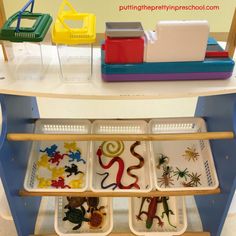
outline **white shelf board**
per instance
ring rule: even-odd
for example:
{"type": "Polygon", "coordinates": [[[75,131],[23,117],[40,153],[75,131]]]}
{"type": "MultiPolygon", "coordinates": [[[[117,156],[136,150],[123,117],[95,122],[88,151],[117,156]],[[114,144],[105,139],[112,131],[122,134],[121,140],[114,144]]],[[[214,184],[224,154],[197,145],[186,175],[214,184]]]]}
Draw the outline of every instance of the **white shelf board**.
{"type": "Polygon", "coordinates": [[[207,96],[211,95],[235,93],[236,91],[236,69],[235,69],[232,77],[226,80],[200,81],[180,81],[132,82],[117,82],[113,83],[103,82],[101,78],[100,59],[100,48],[94,48],[94,73],[92,78],[88,82],[66,83],[61,80],[59,66],[55,46],[51,46],[51,52],[53,56],[53,59],[44,77],[40,80],[14,79],[11,74],[8,64],[4,62],[2,58],[0,58],[0,78],[4,77],[5,79],[0,79],[0,93],[6,94],[19,95],[42,97],[65,98],[84,99],[151,99],[174,98],[186,97],[207,96]]]}

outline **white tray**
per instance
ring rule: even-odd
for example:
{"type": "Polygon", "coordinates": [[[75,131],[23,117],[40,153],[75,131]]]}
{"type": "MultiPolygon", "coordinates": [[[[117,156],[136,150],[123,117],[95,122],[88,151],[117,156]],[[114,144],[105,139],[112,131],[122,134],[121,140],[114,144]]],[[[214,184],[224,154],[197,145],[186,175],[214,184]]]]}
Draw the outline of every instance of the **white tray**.
{"type": "MultiPolygon", "coordinates": [[[[146,222],[147,216],[144,214],[140,215],[142,220],[137,220],[137,215],[139,214],[141,202],[142,202],[142,198],[130,198],[129,205],[129,225],[132,232],[137,235],[148,236],[153,236],[157,235],[164,236],[181,235],[186,231],[187,227],[187,223],[186,208],[185,203],[183,197],[169,197],[168,203],[169,209],[173,211],[174,215],[169,213],[169,218],[170,222],[173,226],[169,225],[166,214],[164,214],[162,219],[162,212],[164,211],[162,202],[157,204],[156,216],[160,217],[161,221],[164,223],[162,227],[158,225],[158,220],[154,218],[152,226],[149,230],[146,227],[146,222]],[[175,226],[176,228],[172,227],[175,226]]],[[[146,199],[141,210],[147,212],[148,210],[149,204],[146,199]]]]}
{"type": "MultiPolygon", "coordinates": [[[[104,216],[104,221],[103,226],[99,229],[92,229],[87,222],[83,222],[81,228],[77,230],[73,230],[73,227],[77,225],[67,221],[62,221],[65,216],[65,212],[67,212],[67,209],[64,209],[68,202],[66,197],[59,197],[57,198],[56,199],[55,220],[55,230],[58,235],[63,236],[74,236],[78,235],[85,236],[89,236],[93,235],[98,236],[103,236],[107,235],[112,231],[113,225],[113,216],[112,199],[103,197],[99,198],[99,202],[98,209],[101,205],[106,207],[101,211],[107,214],[105,215],[104,216]]],[[[87,204],[88,203],[84,203],[83,205],[86,210],[88,209],[87,204]]],[[[88,218],[90,217],[90,213],[86,213],[85,217],[88,218]]]]}
{"type": "Polygon", "coordinates": [[[1,208],[0,213],[0,217],[6,220],[13,221],[13,219],[10,209],[7,198],[6,197],[5,190],[4,192],[4,187],[3,187],[1,179],[0,180],[0,210],[1,208]]]}
{"type": "MultiPolygon", "coordinates": [[[[194,190],[208,190],[217,188],[219,184],[213,160],[210,144],[208,140],[189,140],[187,141],[156,141],[150,142],[152,159],[153,161],[154,183],[156,188],[161,191],[169,191],[174,190],[178,191],[191,189],[194,190]],[[163,174],[167,166],[172,167],[172,170],[168,176],[171,181],[164,182],[167,176],[163,174]],[[168,162],[158,167],[160,155],[166,155],[168,162]],[[199,153],[192,159],[185,151],[188,149],[195,150],[195,153],[199,153]],[[178,169],[181,171],[187,170],[186,176],[178,175],[178,169]],[[199,178],[199,181],[191,182],[194,176],[199,178]]],[[[184,133],[207,132],[205,122],[202,118],[167,118],[165,119],[154,119],[149,122],[149,132],[153,134],[174,133],[184,133]]]]}
{"type": "MultiPolygon", "coordinates": [[[[121,189],[118,187],[113,190],[114,186],[106,189],[101,188],[101,183],[105,176],[98,175],[97,173],[103,174],[103,173],[107,172],[110,174],[104,182],[104,186],[106,186],[116,182],[116,178],[119,168],[116,161],[109,169],[104,169],[100,166],[98,157],[97,156],[97,151],[99,147],[104,142],[92,142],[92,148],[91,169],[90,186],[91,190],[95,192],[107,192],[111,191],[120,192],[150,192],[153,188],[151,179],[151,175],[149,174],[151,170],[150,165],[150,154],[148,142],[142,142],[134,148],[134,151],[140,155],[144,158],[144,164],[142,168],[132,170],[131,173],[138,176],[138,182],[140,189],[135,188],[127,189],[121,189]]],[[[145,121],[135,120],[98,120],[93,123],[92,128],[92,133],[101,134],[141,134],[147,132],[147,124],[145,121]]],[[[124,162],[124,171],[121,179],[121,183],[125,186],[127,186],[135,182],[135,178],[132,177],[127,174],[127,168],[134,165],[138,165],[140,162],[137,158],[132,155],[130,151],[130,148],[134,141],[128,141],[124,143],[124,149],[123,153],[116,155],[121,157],[124,162]]],[[[102,154],[102,161],[106,166],[113,159],[102,154]]]]}
{"type": "MultiPolygon", "coordinates": [[[[50,157],[48,157],[46,152],[40,152],[40,150],[44,150],[54,144],[58,145],[57,151],[60,151],[61,154],[71,154],[64,146],[65,143],[71,143],[73,142],[51,141],[43,141],[41,142],[33,142],[24,183],[24,188],[28,191],[34,192],[43,191],[51,191],[66,192],[68,191],[81,192],[85,191],[88,187],[89,179],[88,181],[89,176],[88,172],[89,156],[90,142],[76,142],[76,145],[79,149],[81,153],[81,158],[86,162],[74,160],[65,155],[63,159],[58,164],[47,161],[53,159],[50,157]],[[50,183],[54,180],[58,181],[60,177],[64,178],[64,183],[72,188],[58,188],[50,186],[50,183]],[[63,172],[65,170],[65,166],[71,167],[73,165],[77,166],[78,170],[84,172],[84,176],[80,173],[77,174],[73,173],[70,177],[68,172],[63,172]],[[45,162],[49,164],[48,168],[41,166],[39,166],[38,161],[41,161],[44,154],[45,162]],[[39,179],[43,180],[47,180],[48,187],[39,186],[39,179]],[[82,181],[80,185],[72,184],[71,180],[75,182],[79,180],[78,179],[82,181]],[[58,170],[58,169],[62,171],[58,175],[52,170],[58,170]],[[53,177],[54,172],[56,175],[53,177]]],[[[56,134],[89,134],[91,130],[91,123],[87,120],[68,120],[52,119],[48,120],[47,119],[43,120],[38,120],[36,123],[35,133],[56,134]]],[[[72,149],[72,153],[75,153],[77,151],[72,149]]]]}

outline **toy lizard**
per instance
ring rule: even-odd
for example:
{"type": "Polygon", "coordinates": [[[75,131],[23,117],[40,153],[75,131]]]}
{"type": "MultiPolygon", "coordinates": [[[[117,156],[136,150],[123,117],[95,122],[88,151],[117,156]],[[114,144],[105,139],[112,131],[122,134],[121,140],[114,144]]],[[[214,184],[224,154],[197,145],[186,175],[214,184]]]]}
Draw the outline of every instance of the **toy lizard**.
{"type": "Polygon", "coordinates": [[[142,220],[140,216],[142,211],[142,209],[146,199],[148,198],[146,197],[142,197],[142,199],[140,207],[139,213],[140,214],[136,215],[137,220],[142,220]]]}
{"type": "Polygon", "coordinates": [[[48,147],[43,150],[40,150],[40,152],[46,152],[49,157],[53,157],[53,156],[55,153],[58,147],[56,144],[54,144],[50,147],[48,147]]]}
{"type": "MultiPolygon", "coordinates": [[[[165,223],[161,221],[160,217],[156,215],[157,207],[158,203],[162,202],[162,200],[159,200],[159,197],[154,197],[150,198],[147,198],[150,203],[149,202],[148,210],[147,212],[140,210],[139,215],[136,216],[138,220],[142,220],[141,217],[144,213],[147,217],[146,222],[146,228],[149,229],[151,228],[153,224],[153,220],[156,219],[158,220],[158,225],[162,227],[163,227],[164,224],[165,223]]],[[[141,208],[143,205],[143,203],[141,203],[141,208]]]]}
{"type": "Polygon", "coordinates": [[[164,218],[164,214],[166,214],[168,221],[169,225],[175,228],[177,227],[175,226],[170,223],[169,214],[174,215],[173,211],[169,209],[168,202],[167,202],[169,199],[169,197],[162,197],[161,200],[162,198],[162,202],[164,211],[162,212],[162,216],[160,217],[164,218]]]}

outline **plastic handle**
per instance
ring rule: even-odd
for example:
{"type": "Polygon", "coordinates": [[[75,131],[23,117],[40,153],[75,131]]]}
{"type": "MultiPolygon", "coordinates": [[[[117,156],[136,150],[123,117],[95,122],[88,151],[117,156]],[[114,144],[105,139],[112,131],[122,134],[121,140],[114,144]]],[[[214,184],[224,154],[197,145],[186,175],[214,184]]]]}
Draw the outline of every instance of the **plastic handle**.
{"type": "Polygon", "coordinates": [[[70,2],[67,0],[63,0],[63,1],[59,9],[59,11],[58,15],[60,15],[60,13],[64,11],[66,5],[67,6],[68,6],[71,11],[75,13],[77,13],[77,12],[70,2]]]}
{"type": "Polygon", "coordinates": [[[36,0],[29,0],[25,6],[20,10],[18,17],[17,26],[16,28],[16,32],[19,32],[20,26],[22,15],[23,12],[31,5],[30,13],[31,12],[32,14],[34,6],[34,1],[36,0]]]}
{"type": "Polygon", "coordinates": [[[76,14],[78,14],[78,13],[69,1],[65,0],[63,0],[62,4],[61,5],[59,10],[58,15],[57,17],[60,22],[67,30],[71,31],[71,28],[67,26],[64,22],[63,18],[60,16],[64,15],[62,13],[64,12],[65,6],[68,6],[71,11],[76,14]]]}

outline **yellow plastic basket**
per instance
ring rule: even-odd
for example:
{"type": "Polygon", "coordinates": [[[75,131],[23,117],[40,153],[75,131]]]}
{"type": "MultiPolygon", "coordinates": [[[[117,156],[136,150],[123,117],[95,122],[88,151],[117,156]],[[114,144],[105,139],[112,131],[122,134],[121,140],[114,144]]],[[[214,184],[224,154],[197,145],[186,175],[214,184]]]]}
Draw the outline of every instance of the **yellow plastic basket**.
{"type": "Polygon", "coordinates": [[[94,14],[86,13],[78,13],[71,4],[71,3],[66,0],[63,0],[63,1],[60,7],[57,18],[53,26],[52,33],[52,39],[53,43],[58,44],[74,45],[79,44],[91,44],[95,42],[96,38],[96,18],[94,14]],[[82,27],[80,28],[75,28],[69,27],[67,23],[64,21],[68,21],[66,20],[77,21],[79,25],[79,21],[82,21],[82,27]],[[70,8],[68,9],[70,10],[65,10],[66,7],[70,8]]]}

